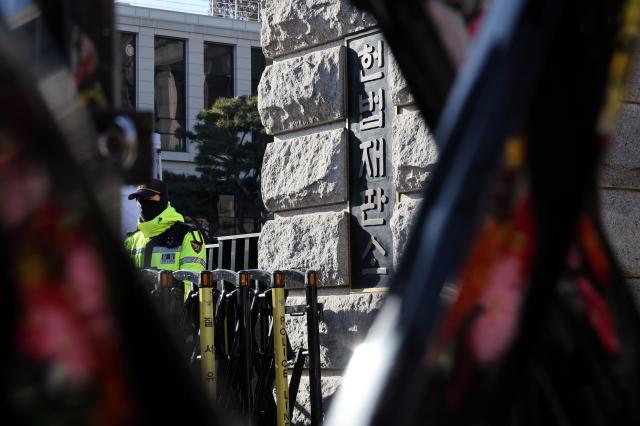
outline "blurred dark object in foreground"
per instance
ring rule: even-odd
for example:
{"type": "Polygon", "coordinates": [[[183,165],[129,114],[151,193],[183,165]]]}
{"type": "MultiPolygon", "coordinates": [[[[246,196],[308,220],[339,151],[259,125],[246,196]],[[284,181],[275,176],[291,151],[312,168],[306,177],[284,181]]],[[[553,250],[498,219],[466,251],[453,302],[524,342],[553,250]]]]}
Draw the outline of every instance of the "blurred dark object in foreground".
{"type": "MultiPolygon", "coordinates": [[[[640,423],[640,318],[600,227],[595,177],[600,155],[610,137],[640,19],[640,1],[492,0],[475,40],[441,109],[435,109],[425,82],[457,57],[443,22],[443,7],[460,15],[459,22],[469,21],[462,2],[450,0],[401,1],[372,0],[364,2],[375,13],[430,127],[437,126],[436,138],[441,154],[392,289],[365,343],[355,352],[327,422],[332,425],[410,425],[600,425],[640,423]],[[425,40],[425,27],[438,39],[425,40]]],[[[447,78],[435,82],[434,94],[448,91],[447,78]]],[[[476,34],[476,24],[467,26],[470,35],[476,34]]]]}
{"type": "MultiPolygon", "coordinates": [[[[39,4],[28,1],[4,3],[0,9],[0,239],[0,281],[3,292],[0,303],[2,335],[0,408],[7,424],[93,424],[116,425],[151,424],[216,424],[211,410],[147,298],[115,232],[112,197],[119,192],[121,171],[101,152],[98,115],[114,115],[112,73],[113,2],[109,0],[91,1],[44,1],[39,4]]],[[[141,169],[150,174],[150,164],[140,164],[141,169]]]]}

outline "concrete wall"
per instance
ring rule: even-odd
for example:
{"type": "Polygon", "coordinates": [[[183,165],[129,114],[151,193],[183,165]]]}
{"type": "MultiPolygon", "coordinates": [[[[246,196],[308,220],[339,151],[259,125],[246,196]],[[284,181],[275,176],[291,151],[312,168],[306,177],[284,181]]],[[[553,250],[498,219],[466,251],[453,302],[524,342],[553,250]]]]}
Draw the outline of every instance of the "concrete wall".
{"type": "MultiPolygon", "coordinates": [[[[154,112],[154,38],[159,35],[186,40],[186,88],[187,128],[191,129],[196,121],[196,116],[204,108],[204,42],[211,42],[235,46],[234,53],[234,86],[235,96],[251,95],[251,47],[260,47],[259,33],[261,28],[259,23],[177,12],[125,5],[116,3],[116,30],[137,34],[137,59],[136,88],[137,110],[154,112]]],[[[187,152],[177,152],[163,151],[163,168],[176,173],[195,174],[194,160],[196,152],[195,145],[187,141],[187,152]]]]}
{"type": "MultiPolygon", "coordinates": [[[[281,268],[315,269],[320,271],[320,301],[326,306],[320,333],[323,395],[326,403],[339,385],[343,371],[354,349],[364,338],[386,294],[385,289],[351,290],[350,268],[348,167],[347,98],[346,83],[347,79],[345,37],[376,27],[373,18],[353,8],[347,0],[272,0],[265,2],[262,17],[261,42],[265,55],[274,61],[264,72],[259,87],[259,108],[262,120],[268,132],[274,135],[274,142],[267,147],[262,168],[262,196],[266,206],[274,213],[275,219],[266,223],[259,240],[259,266],[269,270],[281,268]]],[[[389,98],[397,111],[392,128],[392,175],[399,200],[395,205],[390,221],[396,258],[402,251],[425,184],[438,155],[431,134],[422,121],[398,68],[392,59],[388,74],[389,98]]],[[[303,376],[297,407],[293,414],[293,424],[309,423],[308,382],[303,376]]],[[[287,325],[294,348],[306,343],[305,319],[289,318],[287,325]]],[[[303,291],[293,290],[286,304],[304,303],[303,291]]]]}
{"type": "Polygon", "coordinates": [[[635,53],[635,58],[624,100],[619,113],[617,128],[608,151],[603,159],[600,177],[601,210],[604,227],[609,236],[609,240],[636,299],[640,306],[640,46],[635,53]]]}

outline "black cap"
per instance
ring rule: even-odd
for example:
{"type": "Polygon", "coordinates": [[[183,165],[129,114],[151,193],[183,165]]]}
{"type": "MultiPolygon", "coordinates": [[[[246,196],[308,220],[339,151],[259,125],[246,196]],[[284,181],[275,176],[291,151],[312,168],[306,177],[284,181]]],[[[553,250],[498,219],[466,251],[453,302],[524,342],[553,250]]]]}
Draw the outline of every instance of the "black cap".
{"type": "Polygon", "coordinates": [[[136,192],[129,194],[128,199],[131,200],[135,198],[148,198],[154,195],[160,195],[162,199],[168,199],[168,192],[167,187],[165,183],[161,181],[156,179],[152,179],[148,184],[140,185],[136,192]]]}

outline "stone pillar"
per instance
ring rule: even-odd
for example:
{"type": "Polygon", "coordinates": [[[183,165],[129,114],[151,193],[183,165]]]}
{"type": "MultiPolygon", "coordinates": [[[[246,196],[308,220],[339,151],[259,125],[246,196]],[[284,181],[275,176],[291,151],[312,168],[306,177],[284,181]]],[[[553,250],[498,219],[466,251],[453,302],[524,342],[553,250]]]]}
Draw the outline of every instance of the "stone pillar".
{"type": "MultiPolygon", "coordinates": [[[[259,266],[269,270],[281,268],[318,270],[321,285],[320,300],[325,305],[324,320],[320,327],[322,382],[326,408],[354,349],[364,338],[386,294],[386,289],[352,290],[350,273],[349,208],[349,137],[345,120],[348,116],[346,38],[377,26],[372,18],[351,6],[348,0],[266,0],[262,16],[261,42],[265,56],[273,59],[273,64],[265,69],[259,87],[259,111],[267,132],[274,135],[274,140],[266,149],[262,171],[262,196],[266,207],[274,213],[275,219],[266,223],[259,241],[259,266]]],[[[400,72],[392,59],[387,78],[395,115],[392,128],[393,164],[391,175],[397,191],[395,208],[390,219],[396,261],[406,242],[410,226],[420,201],[420,195],[438,155],[431,134],[422,121],[400,72]]],[[[292,424],[309,423],[308,381],[303,377],[292,424]]],[[[287,325],[294,348],[306,341],[305,319],[287,318],[287,325]]],[[[303,290],[292,290],[287,304],[304,304],[303,290]]]]}
{"type": "Polygon", "coordinates": [[[640,307],[640,48],[636,49],[635,58],[625,99],[621,107],[615,135],[602,163],[600,177],[601,212],[605,230],[608,234],[610,243],[635,297],[640,307]]]}

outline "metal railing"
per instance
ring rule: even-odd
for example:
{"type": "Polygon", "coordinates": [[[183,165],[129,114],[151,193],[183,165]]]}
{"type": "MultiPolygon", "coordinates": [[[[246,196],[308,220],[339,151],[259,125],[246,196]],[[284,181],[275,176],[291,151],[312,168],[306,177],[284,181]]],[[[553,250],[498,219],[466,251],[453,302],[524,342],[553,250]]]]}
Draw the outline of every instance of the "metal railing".
{"type": "Polygon", "coordinates": [[[210,0],[211,15],[219,17],[247,21],[259,22],[261,18],[261,4],[260,0],[210,0]]]}
{"type": "Polygon", "coordinates": [[[207,255],[207,270],[222,269],[227,269],[235,271],[253,269],[257,269],[258,245],[258,238],[261,233],[254,233],[250,234],[244,234],[221,237],[217,237],[218,243],[206,245],[207,255]]]}

